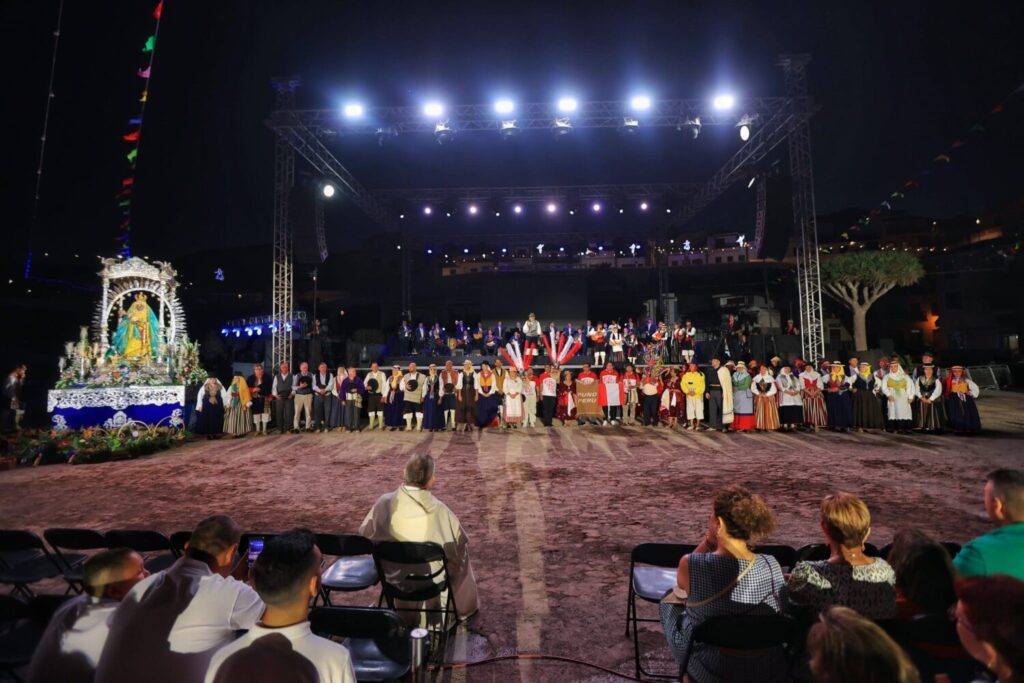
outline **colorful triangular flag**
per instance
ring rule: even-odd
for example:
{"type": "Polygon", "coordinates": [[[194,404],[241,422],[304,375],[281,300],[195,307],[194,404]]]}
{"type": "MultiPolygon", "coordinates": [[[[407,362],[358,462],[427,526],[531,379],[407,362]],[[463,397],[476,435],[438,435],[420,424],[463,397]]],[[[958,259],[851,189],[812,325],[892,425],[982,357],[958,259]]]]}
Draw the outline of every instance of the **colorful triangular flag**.
{"type": "Polygon", "coordinates": [[[137,156],[138,148],[134,148],[127,153],[126,157],[128,161],[134,163],[137,156]]]}
{"type": "Polygon", "coordinates": [[[151,66],[146,68],[137,70],[137,75],[142,78],[146,79],[150,78],[151,66]]]}
{"type": "Polygon", "coordinates": [[[161,19],[163,2],[160,0],[156,6],[153,11],[153,17],[158,21],[161,19]]]}
{"type": "Polygon", "coordinates": [[[143,103],[147,102],[148,96],[148,90],[144,90],[141,95],[139,102],[143,103]]]}
{"type": "Polygon", "coordinates": [[[947,163],[951,162],[951,158],[945,154],[940,154],[933,159],[934,162],[942,161],[947,163]]]}
{"type": "Polygon", "coordinates": [[[143,53],[152,52],[155,48],[155,34],[148,37],[142,50],[143,53]]]}
{"type": "Polygon", "coordinates": [[[141,133],[137,130],[122,136],[124,141],[133,142],[138,140],[141,133]]]}

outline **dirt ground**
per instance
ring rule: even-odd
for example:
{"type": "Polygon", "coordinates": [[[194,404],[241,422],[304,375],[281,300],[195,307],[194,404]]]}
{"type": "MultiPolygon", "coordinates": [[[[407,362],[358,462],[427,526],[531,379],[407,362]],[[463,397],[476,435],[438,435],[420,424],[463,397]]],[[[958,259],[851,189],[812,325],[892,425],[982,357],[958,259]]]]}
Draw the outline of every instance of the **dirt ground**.
{"type": "MultiPolygon", "coordinates": [[[[279,436],[196,442],[170,452],[133,461],[81,466],[60,465],[0,472],[0,527],[42,530],[48,527],[153,528],[169,533],[189,528],[200,518],[213,512],[229,512],[247,530],[272,532],[299,525],[326,532],[354,533],[375,498],[399,485],[402,465],[412,451],[428,451],[438,459],[437,495],[458,514],[469,535],[482,608],[456,642],[451,657],[462,662],[518,653],[544,653],[583,660],[630,676],[633,670],[632,640],[623,636],[630,550],[640,542],[697,542],[703,533],[711,493],[722,485],[739,482],[762,494],[776,513],[779,528],[767,542],[799,545],[820,540],[816,509],[822,494],[838,489],[853,491],[867,500],[873,515],[872,541],[881,546],[902,526],[916,526],[939,539],[962,542],[989,529],[980,501],[984,474],[998,466],[1024,466],[1024,395],[991,393],[979,403],[986,432],[978,438],[819,433],[814,435],[682,433],[661,429],[594,427],[472,434],[371,433],[279,436]]],[[[622,680],[615,676],[578,665],[523,660],[477,666],[452,672],[447,679],[479,681],[622,680]]],[[[661,633],[648,626],[641,641],[655,663],[670,663],[661,633]]],[[[353,596],[357,604],[367,604],[366,596],[353,596]]]]}

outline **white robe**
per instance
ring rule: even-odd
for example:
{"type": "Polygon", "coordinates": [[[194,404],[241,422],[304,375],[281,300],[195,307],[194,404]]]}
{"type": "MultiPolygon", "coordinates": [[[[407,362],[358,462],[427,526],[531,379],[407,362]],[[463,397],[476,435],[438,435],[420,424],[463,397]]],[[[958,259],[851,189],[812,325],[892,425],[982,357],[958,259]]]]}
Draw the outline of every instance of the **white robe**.
{"type": "Polygon", "coordinates": [[[510,378],[506,378],[503,385],[504,396],[505,416],[506,421],[516,420],[517,421],[521,420],[523,416],[523,381],[518,376],[514,379],[510,378]],[[516,394],[514,397],[510,396],[512,393],[516,394]]]}
{"type": "MultiPolygon", "coordinates": [[[[441,545],[444,549],[455,604],[460,619],[468,617],[478,610],[478,592],[468,550],[469,541],[455,514],[428,491],[404,485],[393,492],[382,495],[369,511],[358,532],[373,541],[432,542],[441,545]]],[[[420,607],[437,608],[442,604],[436,599],[420,607]]],[[[435,622],[439,620],[439,615],[430,613],[430,618],[435,622]]],[[[431,572],[439,570],[440,566],[431,566],[431,572]]],[[[404,570],[398,569],[396,575],[402,575],[404,570]]]]}
{"type": "Polygon", "coordinates": [[[916,394],[914,384],[910,377],[901,369],[897,372],[889,372],[882,383],[882,392],[888,399],[888,418],[892,420],[909,421],[913,419],[911,404],[916,394]]]}

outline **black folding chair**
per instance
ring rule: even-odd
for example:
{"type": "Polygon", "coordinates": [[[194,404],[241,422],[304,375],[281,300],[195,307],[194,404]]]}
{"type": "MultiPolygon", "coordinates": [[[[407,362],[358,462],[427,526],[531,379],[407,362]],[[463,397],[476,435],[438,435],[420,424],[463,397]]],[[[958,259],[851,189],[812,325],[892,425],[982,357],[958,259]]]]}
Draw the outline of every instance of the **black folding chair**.
{"type": "Polygon", "coordinates": [[[459,620],[457,607],[451,587],[446,558],[442,545],[426,542],[402,542],[387,541],[374,544],[373,556],[382,589],[382,597],[392,610],[431,614],[441,614],[442,631],[446,632],[455,626],[459,620]],[[395,600],[420,603],[442,598],[445,595],[442,608],[421,607],[411,608],[396,607],[395,600]]]}
{"type": "Polygon", "coordinates": [[[748,652],[778,647],[782,648],[791,647],[786,653],[787,667],[791,668],[792,660],[790,652],[801,640],[801,631],[794,619],[780,614],[769,615],[737,615],[712,617],[702,623],[694,629],[690,645],[687,649],[685,658],[680,668],[680,679],[686,672],[695,644],[699,643],[727,650],[748,652]]]}
{"type": "Polygon", "coordinates": [[[788,572],[795,564],[797,560],[797,550],[791,546],[778,544],[764,544],[754,547],[753,552],[774,557],[782,568],[784,572],[788,572]]]}
{"type": "Polygon", "coordinates": [[[676,678],[675,674],[663,674],[646,671],[641,664],[639,638],[637,628],[639,622],[651,622],[660,623],[660,619],[652,618],[638,618],[636,600],[637,596],[647,602],[657,604],[676,584],[677,569],[680,559],[685,555],[694,551],[695,545],[679,544],[644,543],[634,547],[631,553],[630,582],[627,600],[626,637],[629,637],[631,625],[633,634],[636,677],[643,675],[651,677],[676,678]]]}
{"type": "Polygon", "coordinates": [[[179,555],[177,556],[183,556],[185,552],[185,546],[190,539],[192,531],[176,531],[171,534],[169,538],[173,551],[179,555]]]}
{"type": "MultiPolygon", "coordinates": [[[[814,543],[801,546],[797,551],[797,562],[804,561],[818,561],[827,560],[830,556],[830,549],[828,545],[824,543],[814,543]]],[[[874,545],[870,543],[864,543],[864,549],[865,555],[872,557],[881,557],[879,549],[874,545]]]]}
{"type": "Polygon", "coordinates": [[[396,681],[404,678],[410,670],[410,641],[409,628],[394,610],[360,607],[318,607],[311,610],[309,616],[312,631],[320,636],[344,639],[343,643],[349,652],[357,680],[362,681],[396,681]]]}
{"type": "Polygon", "coordinates": [[[331,593],[335,591],[342,592],[353,592],[369,589],[380,582],[373,556],[373,542],[366,538],[358,535],[326,534],[316,534],[316,543],[323,555],[338,558],[321,573],[321,595],[324,605],[331,605],[331,593]]]}
{"type": "Polygon", "coordinates": [[[973,658],[964,650],[960,642],[955,623],[950,621],[946,614],[921,614],[899,622],[897,627],[890,626],[888,631],[910,656],[921,675],[921,680],[934,680],[940,674],[945,674],[951,681],[972,680],[975,666],[973,658]]]}
{"type": "Polygon", "coordinates": [[[12,585],[12,594],[20,594],[27,598],[33,595],[30,584],[62,575],[62,567],[46,547],[42,538],[32,532],[23,530],[0,530],[0,584],[12,585]]]}
{"type": "MultiPolygon", "coordinates": [[[[945,541],[939,543],[948,553],[951,559],[956,557],[962,547],[959,543],[945,541]]],[[[878,552],[880,557],[887,560],[891,552],[894,543],[889,542],[881,547],[878,552]]]]}
{"type": "Polygon", "coordinates": [[[90,529],[60,528],[51,528],[44,531],[44,537],[54,551],[54,555],[61,566],[63,575],[69,587],[69,591],[80,593],[84,590],[83,577],[83,565],[88,556],[81,553],[71,553],[65,551],[99,550],[108,548],[106,539],[100,532],[90,529]]]}
{"type": "Polygon", "coordinates": [[[143,556],[146,569],[153,573],[169,568],[176,560],[178,556],[168,537],[158,531],[148,530],[120,529],[107,531],[105,535],[108,546],[112,548],[125,547],[137,551],[143,556]]]}

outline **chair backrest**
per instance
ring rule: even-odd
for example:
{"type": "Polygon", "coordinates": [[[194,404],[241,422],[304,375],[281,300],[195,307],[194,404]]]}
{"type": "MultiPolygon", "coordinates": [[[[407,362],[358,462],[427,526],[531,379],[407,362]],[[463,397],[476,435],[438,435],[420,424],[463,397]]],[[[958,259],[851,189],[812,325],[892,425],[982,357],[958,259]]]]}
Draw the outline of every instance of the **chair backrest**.
{"type": "Polygon", "coordinates": [[[104,549],[108,547],[107,541],[103,534],[93,529],[63,528],[50,528],[45,530],[43,535],[46,540],[55,551],[66,550],[83,550],[104,549]]]}
{"type": "Polygon", "coordinates": [[[169,539],[162,533],[152,530],[118,529],[107,531],[105,535],[108,546],[112,548],[125,547],[141,552],[153,552],[164,551],[175,552],[169,539]]]}
{"type": "MultiPolygon", "coordinates": [[[[797,561],[819,561],[828,559],[831,551],[828,545],[824,543],[812,543],[800,547],[797,551],[797,561]]],[[[865,555],[872,557],[882,557],[880,550],[874,545],[870,543],[865,543],[864,548],[865,555]]]]}
{"type": "Polygon", "coordinates": [[[774,557],[783,568],[792,568],[796,563],[798,554],[796,549],[791,546],[779,544],[765,544],[754,546],[753,552],[774,557]]]}
{"type": "Polygon", "coordinates": [[[373,556],[381,581],[382,590],[388,598],[421,602],[437,597],[448,587],[448,578],[447,563],[443,548],[436,543],[422,542],[402,542],[387,541],[374,544],[373,556]],[[394,571],[402,567],[408,568],[399,575],[394,571]],[[438,569],[433,569],[429,563],[440,563],[438,569]]]}
{"type": "Polygon", "coordinates": [[[184,554],[185,550],[185,545],[190,539],[192,531],[176,531],[171,534],[169,538],[172,548],[179,556],[184,554]]]}
{"type": "Polygon", "coordinates": [[[365,607],[318,607],[312,609],[308,615],[313,633],[341,638],[377,639],[409,638],[409,627],[394,610],[365,607]]]}
{"type": "Polygon", "coordinates": [[[920,614],[902,622],[900,630],[901,641],[910,644],[920,644],[925,643],[929,644],[957,646],[960,642],[955,623],[950,621],[946,614],[920,614]]]}
{"type": "Polygon", "coordinates": [[[643,543],[634,547],[631,553],[631,564],[644,564],[662,567],[676,567],[683,556],[693,552],[697,546],[688,544],[643,543]]]}
{"type": "Polygon", "coordinates": [[[799,638],[799,629],[795,619],[782,615],[735,615],[713,617],[700,624],[694,631],[694,642],[701,642],[717,647],[738,650],[750,650],[763,649],[793,643],[799,638]]]}
{"type": "Polygon", "coordinates": [[[372,555],[374,546],[373,542],[362,536],[356,535],[317,533],[316,538],[316,543],[322,554],[337,557],[364,555],[372,555]]]}
{"type": "Polygon", "coordinates": [[[25,530],[0,530],[0,553],[15,553],[27,551],[38,551],[47,552],[42,539],[35,533],[25,530]]]}

